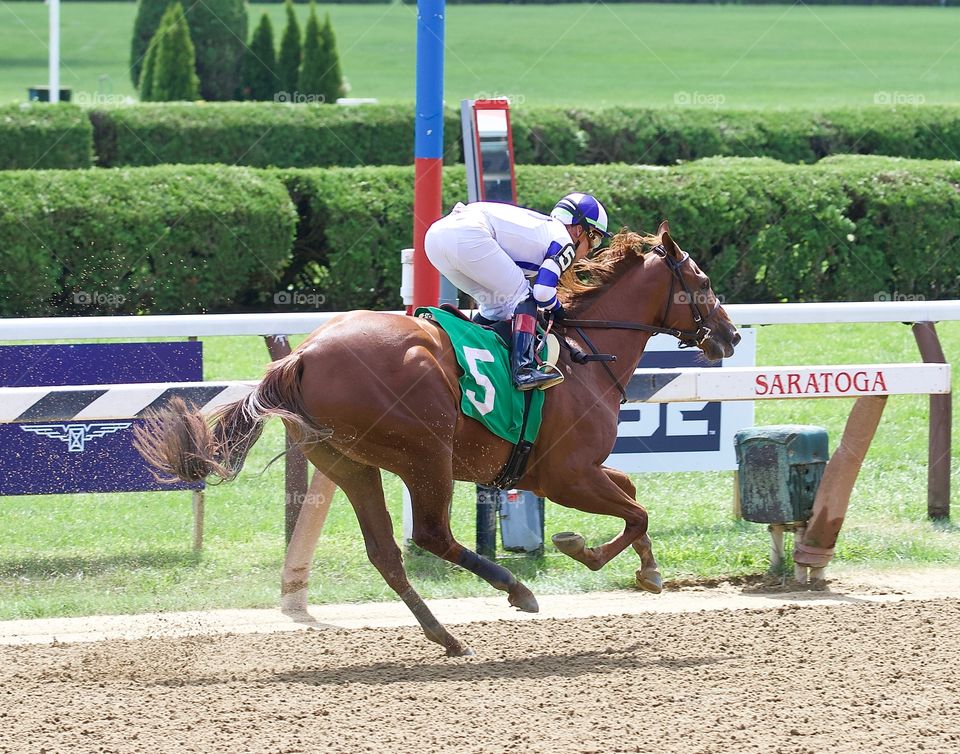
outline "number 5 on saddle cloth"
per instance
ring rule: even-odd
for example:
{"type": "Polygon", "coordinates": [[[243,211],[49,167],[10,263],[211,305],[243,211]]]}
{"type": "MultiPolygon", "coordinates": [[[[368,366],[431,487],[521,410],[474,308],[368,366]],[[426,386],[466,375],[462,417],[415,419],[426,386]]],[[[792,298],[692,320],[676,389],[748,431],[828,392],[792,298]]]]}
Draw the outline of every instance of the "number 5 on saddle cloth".
{"type": "MultiPolygon", "coordinates": [[[[505,340],[494,330],[479,326],[448,311],[431,307],[417,309],[416,316],[432,320],[448,334],[462,373],[459,380],[462,394],[460,406],[465,415],[480,422],[492,433],[516,445],[522,442],[532,444],[536,439],[541,423],[544,394],[538,390],[523,392],[516,390],[512,384],[509,349],[505,340]],[[524,421],[525,397],[530,399],[529,413],[524,421]]],[[[540,354],[545,362],[555,364],[559,353],[559,346],[554,337],[550,336],[551,345],[541,346],[540,354]]]]}

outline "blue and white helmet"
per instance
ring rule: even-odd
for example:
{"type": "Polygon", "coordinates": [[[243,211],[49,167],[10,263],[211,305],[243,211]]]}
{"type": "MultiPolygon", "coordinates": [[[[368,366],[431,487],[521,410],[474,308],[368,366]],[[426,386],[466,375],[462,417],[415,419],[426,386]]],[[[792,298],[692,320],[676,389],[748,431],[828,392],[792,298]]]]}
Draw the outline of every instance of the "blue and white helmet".
{"type": "Polygon", "coordinates": [[[608,217],[605,208],[594,196],[582,193],[571,193],[562,198],[551,211],[550,216],[567,225],[585,225],[600,231],[605,238],[612,236],[608,231],[608,217]]]}

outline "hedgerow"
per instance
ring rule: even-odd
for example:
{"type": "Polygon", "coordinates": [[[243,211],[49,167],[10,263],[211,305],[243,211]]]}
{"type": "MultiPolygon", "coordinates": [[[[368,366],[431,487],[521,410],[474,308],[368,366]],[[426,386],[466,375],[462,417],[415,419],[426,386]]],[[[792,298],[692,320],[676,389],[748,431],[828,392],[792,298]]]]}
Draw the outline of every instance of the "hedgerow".
{"type": "MultiPolygon", "coordinates": [[[[0,174],[0,315],[92,313],[76,305],[76,292],[113,292],[125,297],[109,313],[273,309],[275,291],[310,290],[325,309],[400,308],[400,250],[412,244],[413,168],[401,166],[317,169],[255,169],[219,166],[168,166],[80,171],[10,171],[0,174]]],[[[809,165],[787,164],[768,159],[714,158],[668,168],[619,165],[517,167],[519,203],[546,212],[560,196],[575,190],[592,192],[606,204],[613,224],[652,232],[661,219],[669,219],[676,239],[709,271],[717,291],[731,302],[869,300],[892,293],[930,299],[960,297],[960,163],[840,155],[809,165]]],[[[466,196],[463,167],[444,168],[444,210],[466,196]]]]}
{"type": "MultiPolygon", "coordinates": [[[[520,204],[547,212],[560,196],[575,190],[594,192],[607,206],[614,224],[653,231],[661,219],[670,219],[677,240],[710,270],[717,290],[732,302],[871,300],[879,293],[893,291],[930,298],[960,296],[960,163],[840,156],[812,165],[790,165],[766,159],[717,158],[670,168],[607,165],[583,167],[518,166],[517,175],[520,204]]],[[[328,309],[399,307],[399,250],[412,244],[412,168],[380,168],[284,171],[280,173],[300,211],[298,238],[286,280],[324,288],[328,309]]],[[[448,209],[466,195],[462,168],[444,169],[444,207],[448,209]]]]}
{"type": "MultiPolygon", "coordinates": [[[[957,159],[960,154],[960,106],[878,107],[824,111],[740,111],[689,108],[659,109],[617,107],[591,110],[520,106],[512,110],[513,138],[517,164],[551,165],[616,163],[669,165],[714,156],[767,157],[786,162],[813,162],[832,154],[871,154],[928,159],[957,159]]],[[[303,93],[277,92],[278,103],[212,103],[123,106],[92,110],[98,165],[109,166],[173,163],[220,163],[267,167],[311,167],[413,164],[414,116],[412,105],[291,106],[303,93]]],[[[462,162],[459,111],[447,109],[444,125],[444,163],[462,162]]]]}
{"type": "Polygon", "coordinates": [[[85,112],[75,105],[65,104],[32,103],[28,104],[0,106],[0,170],[23,169],[85,168],[91,166],[93,161],[93,128],[85,112]]]}
{"type": "Polygon", "coordinates": [[[284,186],[275,177],[249,168],[222,169],[204,165],[137,169],[65,171],[10,171],[0,174],[0,309],[2,316],[184,312],[248,307],[269,297],[289,262],[297,215],[284,186]]]}

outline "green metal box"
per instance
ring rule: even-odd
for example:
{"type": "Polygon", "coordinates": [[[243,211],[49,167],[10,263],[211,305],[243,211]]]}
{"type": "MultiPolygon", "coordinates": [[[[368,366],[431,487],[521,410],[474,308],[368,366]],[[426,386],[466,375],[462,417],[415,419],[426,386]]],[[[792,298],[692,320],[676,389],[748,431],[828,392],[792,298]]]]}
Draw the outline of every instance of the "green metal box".
{"type": "Polygon", "coordinates": [[[829,456],[827,431],[823,427],[804,425],[773,425],[743,429],[736,433],[734,442],[739,471],[738,486],[740,516],[748,521],[771,524],[788,524],[805,522],[810,517],[815,496],[829,456]]]}

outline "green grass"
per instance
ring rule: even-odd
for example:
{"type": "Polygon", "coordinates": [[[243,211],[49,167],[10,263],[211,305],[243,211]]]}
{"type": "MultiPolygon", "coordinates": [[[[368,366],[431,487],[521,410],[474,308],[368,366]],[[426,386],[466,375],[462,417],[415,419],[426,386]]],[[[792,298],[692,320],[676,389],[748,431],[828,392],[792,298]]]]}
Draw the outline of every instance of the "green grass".
{"type": "MultiPolygon", "coordinates": [[[[238,482],[207,489],[206,547],[200,556],[190,552],[191,510],[189,493],[53,496],[0,498],[0,619],[160,610],[268,606],[277,604],[283,548],[283,463],[261,472],[267,461],[283,449],[280,423],[271,421],[238,482]]],[[[926,397],[899,396],[891,398],[856,488],[837,550],[836,565],[872,568],[960,564],[960,533],[956,526],[926,521],[926,397]]],[[[639,498],[651,513],[651,536],[666,579],[720,577],[762,573],[767,568],[767,535],[763,526],[732,520],[732,473],[677,473],[636,475],[639,498]]],[[[758,362],[762,364],[862,363],[918,360],[910,329],[892,324],[847,326],[783,326],[762,328],[758,336],[758,362]]],[[[348,502],[338,492],[315,559],[311,602],[393,599],[393,595],[366,558],[356,521],[348,502]]],[[[598,573],[591,572],[549,548],[544,559],[511,558],[506,563],[539,594],[630,587],[638,561],[632,551],[623,554],[598,573]]],[[[852,400],[806,400],[758,402],[756,423],[808,423],[825,425],[835,448],[852,400]]],[[[266,360],[261,340],[253,338],[206,339],[206,379],[251,377],[266,360]]],[[[430,556],[407,557],[412,580],[425,597],[493,594],[487,584],[430,556]]],[[[615,520],[588,516],[547,503],[547,533],[576,529],[594,544],[618,534],[622,526],[615,520]]],[[[455,535],[472,547],[474,516],[471,485],[458,485],[454,505],[455,535]]],[[[960,322],[940,325],[941,338],[947,355],[960,354],[960,322]]],[[[398,480],[387,476],[386,487],[397,530],[401,519],[398,480]]],[[[960,488],[960,469],[954,463],[953,488],[960,488]]]]}
{"type": "MultiPolygon", "coordinates": [[[[685,101],[703,106],[783,108],[872,105],[877,92],[933,103],[960,101],[960,17],[955,9],[779,6],[585,5],[448,7],[445,99],[452,105],[467,96],[508,95],[520,104],[677,106],[685,101]]],[[[191,497],[184,493],[0,498],[0,618],[276,604],[283,549],[283,463],[258,473],[284,447],[280,426],[275,421],[263,436],[238,483],[208,488],[206,548],[199,557],[190,551],[191,497]]],[[[857,487],[837,552],[837,564],[875,566],[960,564],[960,534],[953,525],[926,522],[926,398],[892,397],[857,487]]],[[[767,536],[763,527],[732,520],[730,472],[638,475],[639,498],[649,509],[656,552],[668,579],[755,574],[767,568],[767,536]]],[[[334,6],[329,7],[353,96],[412,101],[414,93],[415,8],[408,6],[334,6]]],[[[127,71],[134,3],[67,3],[62,6],[62,82],[89,104],[99,91],[117,98],[134,94],[127,71]]],[[[915,361],[916,349],[908,329],[900,325],[766,327],[759,334],[759,363],[915,361]]],[[[367,560],[352,509],[338,494],[315,560],[311,601],[328,602],[394,597],[367,560]]],[[[39,3],[0,3],[0,102],[24,99],[28,85],[46,82],[46,7],[39,3]]],[[[628,552],[595,574],[549,549],[544,559],[510,559],[509,565],[540,594],[630,586],[637,559],[628,552]]],[[[759,402],[757,423],[799,422],[826,425],[835,446],[851,404],[850,400],[759,402]]],[[[253,338],[219,338],[206,341],[206,379],[252,377],[265,362],[262,344],[253,338]]],[[[491,594],[490,587],[434,558],[409,557],[413,581],[426,597],[491,594]]],[[[579,530],[593,543],[615,536],[621,525],[547,504],[547,531],[579,530]]],[[[472,486],[457,485],[454,533],[466,544],[473,544],[472,486]]],[[[947,355],[960,353],[960,323],[940,327],[947,355]]],[[[397,527],[400,519],[398,481],[389,476],[385,483],[397,527]]],[[[253,19],[266,9],[279,36],[283,7],[251,6],[253,19]]]]}
{"type": "MultiPolygon", "coordinates": [[[[509,95],[518,103],[592,106],[625,104],[669,107],[686,102],[705,106],[782,108],[873,105],[878,92],[903,102],[952,103],[960,102],[960,47],[957,43],[960,12],[954,8],[695,5],[583,4],[544,6],[449,6],[446,13],[446,103],[487,94],[509,95]]],[[[366,6],[324,5],[332,17],[352,96],[410,101],[414,99],[415,5],[366,6]]],[[[82,102],[90,102],[99,90],[118,97],[135,94],[127,72],[134,3],[70,3],[62,5],[62,83],[73,88],[82,102]]],[[[39,3],[0,3],[0,102],[25,99],[27,86],[46,82],[46,7],[39,3]]],[[[279,45],[283,9],[281,5],[251,6],[252,27],[264,9],[270,14],[279,45]]],[[[300,5],[297,12],[305,19],[306,6],[300,5]]]]}

